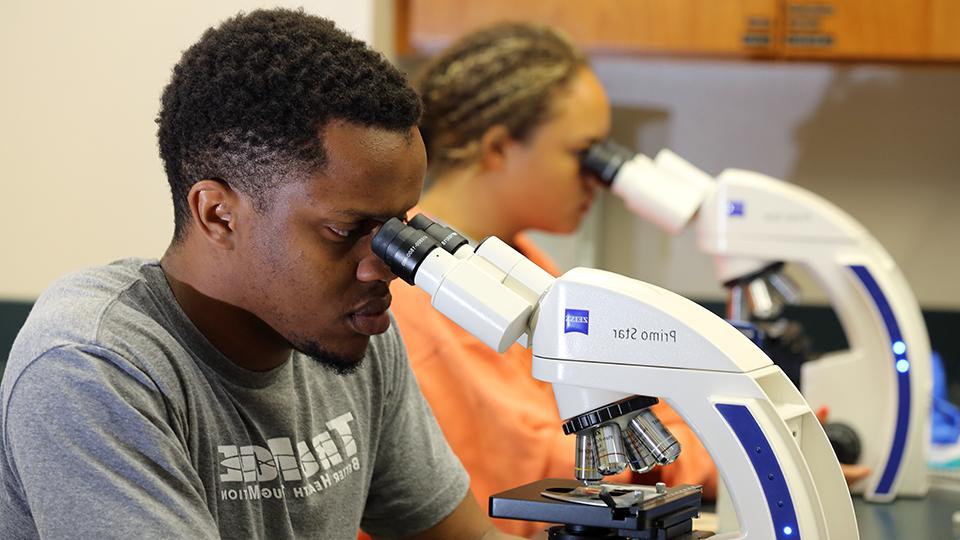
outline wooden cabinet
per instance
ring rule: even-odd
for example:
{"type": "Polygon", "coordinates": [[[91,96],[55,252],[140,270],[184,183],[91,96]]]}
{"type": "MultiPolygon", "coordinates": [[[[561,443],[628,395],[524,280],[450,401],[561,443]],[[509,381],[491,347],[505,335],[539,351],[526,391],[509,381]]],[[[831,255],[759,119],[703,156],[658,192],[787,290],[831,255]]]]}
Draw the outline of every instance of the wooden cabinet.
{"type": "Polygon", "coordinates": [[[871,59],[886,60],[939,60],[960,59],[960,3],[954,0],[788,0],[784,4],[783,14],[784,24],[783,56],[787,58],[871,59]]]}
{"type": "Polygon", "coordinates": [[[593,52],[675,54],[736,56],[771,56],[775,41],[778,0],[445,0],[407,0],[400,2],[399,12],[406,11],[407,30],[398,32],[409,36],[406,44],[402,42],[399,51],[428,53],[443,47],[456,37],[475,29],[503,20],[539,21],[563,29],[578,43],[593,52]]]}
{"type": "Polygon", "coordinates": [[[960,59],[960,0],[930,0],[930,50],[932,55],[948,59],[960,59]]]}
{"type": "Polygon", "coordinates": [[[503,20],[539,21],[562,29],[590,52],[642,55],[675,55],[750,58],[921,61],[960,61],[960,0],[397,0],[398,46],[399,54],[428,54],[442,48],[464,33],[503,20]]]}

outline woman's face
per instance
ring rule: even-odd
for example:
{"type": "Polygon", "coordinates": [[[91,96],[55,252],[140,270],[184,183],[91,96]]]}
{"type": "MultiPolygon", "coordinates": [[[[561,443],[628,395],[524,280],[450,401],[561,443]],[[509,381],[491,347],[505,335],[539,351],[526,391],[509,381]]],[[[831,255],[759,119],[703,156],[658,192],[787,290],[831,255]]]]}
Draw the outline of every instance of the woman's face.
{"type": "Polygon", "coordinates": [[[582,173],[579,160],[579,155],[593,143],[607,138],[610,127],[610,104],[601,83],[589,68],[584,68],[553,98],[548,119],[534,130],[526,140],[511,142],[506,149],[504,173],[501,183],[503,203],[510,207],[511,214],[519,217],[524,229],[534,229],[557,233],[569,233],[575,230],[589,209],[598,185],[593,176],[582,173]]]}

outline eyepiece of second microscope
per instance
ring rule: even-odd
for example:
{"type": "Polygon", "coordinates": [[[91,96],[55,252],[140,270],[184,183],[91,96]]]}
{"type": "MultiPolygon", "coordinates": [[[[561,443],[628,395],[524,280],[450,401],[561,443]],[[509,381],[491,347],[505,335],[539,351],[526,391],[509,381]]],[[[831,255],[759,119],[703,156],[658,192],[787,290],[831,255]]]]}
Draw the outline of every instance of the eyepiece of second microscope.
{"type": "Polygon", "coordinates": [[[614,181],[622,165],[634,157],[635,152],[608,140],[592,144],[581,156],[580,160],[582,170],[592,174],[599,178],[604,185],[609,187],[614,181]]]}
{"type": "Polygon", "coordinates": [[[439,246],[438,242],[425,232],[409,226],[396,218],[392,218],[383,224],[372,240],[372,251],[385,262],[396,276],[413,285],[417,269],[431,251],[439,246]]]}

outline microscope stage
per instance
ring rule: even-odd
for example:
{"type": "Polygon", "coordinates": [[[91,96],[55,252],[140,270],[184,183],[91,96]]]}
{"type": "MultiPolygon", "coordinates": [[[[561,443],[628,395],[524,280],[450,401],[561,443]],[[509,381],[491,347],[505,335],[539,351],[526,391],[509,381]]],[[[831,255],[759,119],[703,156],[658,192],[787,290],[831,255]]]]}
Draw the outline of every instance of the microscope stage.
{"type": "MultiPolygon", "coordinates": [[[[690,527],[684,523],[699,515],[701,496],[701,486],[680,485],[659,491],[654,487],[625,484],[603,484],[617,507],[613,509],[600,499],[598,487],[584,488],[583,483],[570,479],[544,479],[494,495],[490,499],[489,508],[491,517],[564,524],[613,529],[623,534],[632,531],[645,531],[653,529],[662,529],[679,532],[690,532],[690,527]]],[[[672,538],[671,534],[663,538],[672,538]]]]}

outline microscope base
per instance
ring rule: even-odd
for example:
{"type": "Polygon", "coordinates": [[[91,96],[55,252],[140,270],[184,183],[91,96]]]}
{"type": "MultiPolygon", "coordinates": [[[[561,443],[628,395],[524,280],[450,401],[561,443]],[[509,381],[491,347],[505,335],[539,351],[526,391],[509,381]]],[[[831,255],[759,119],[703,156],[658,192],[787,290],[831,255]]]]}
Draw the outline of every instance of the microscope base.
{"type": "Polygon", "coordinates": [[[692,518],[699,516],[701,500],[700,486],[677,486],[629,505],[613,509],[609,507],[563,501],[545,497],[541,493],[547,491],[556,493],[573,490],[582,485],[578,481],[567,479],[544,479],[494,495],[490,498],[489,511],[491,517],[564,524],[550,528],[549,535],[550,540],[565,540],[674,539],[688,540],[706,537],[692,531],[692,518]]]}

